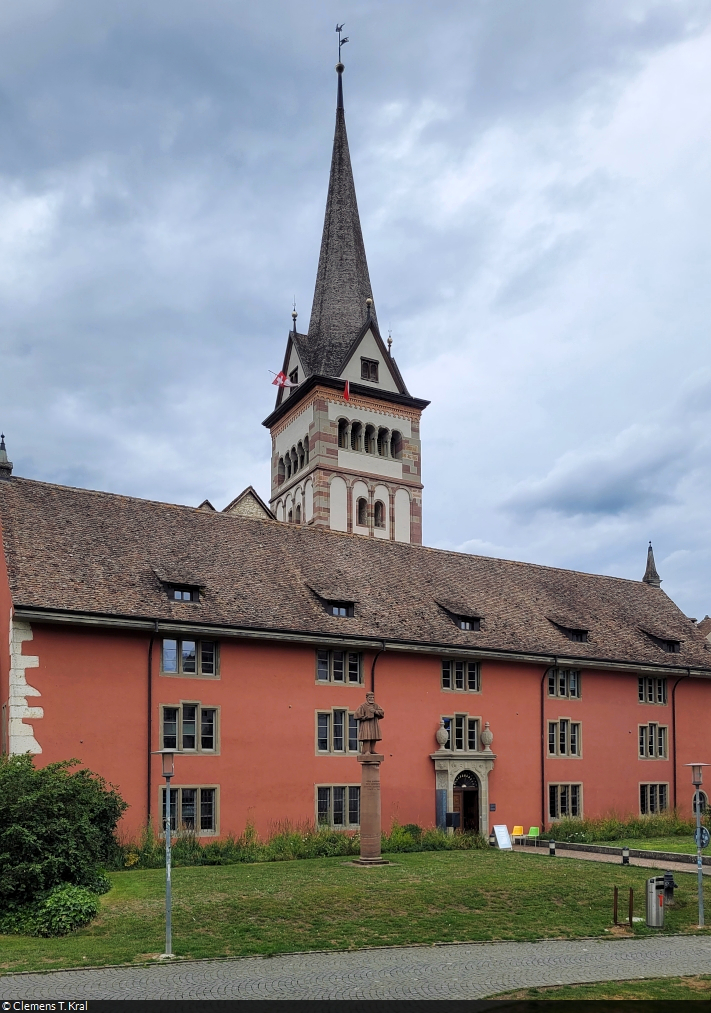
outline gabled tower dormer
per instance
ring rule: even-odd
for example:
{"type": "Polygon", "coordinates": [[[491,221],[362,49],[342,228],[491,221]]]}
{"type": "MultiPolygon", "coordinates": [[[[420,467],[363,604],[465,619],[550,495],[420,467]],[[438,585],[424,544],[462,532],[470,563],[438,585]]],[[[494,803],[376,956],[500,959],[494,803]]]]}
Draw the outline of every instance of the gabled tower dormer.
{"type": "Polygon", "coordinates": [[[295,311],[284,357],[283,372],[296,386],[279,388],[275,409],[264,422],[272,437],[271,508],[280,521],[318,525],[359,535],[422,544],[422,504],[420,415],[429,402],[410,396],[393,356],[381,337],[371,290],[348,147],[342,91],[343,64],[339,63],[335,134],[323,233],[312,311],[307,335],[297,332],[295,311]]]}

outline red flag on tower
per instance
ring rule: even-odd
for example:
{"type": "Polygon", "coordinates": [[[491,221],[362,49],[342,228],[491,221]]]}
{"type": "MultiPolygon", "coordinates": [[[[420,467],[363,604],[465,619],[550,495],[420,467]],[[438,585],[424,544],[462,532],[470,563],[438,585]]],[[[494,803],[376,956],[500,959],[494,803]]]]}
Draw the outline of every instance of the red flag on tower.
{"type": "Polygon", "coordinates": [[[344,394],[344,399],[347,401],[351,400],[350,399],[349,381],[347,380],[345,381],[344,394]]]}
{"type": "Polygon", "coordinates": [[[298,384],[294,383],[287,378],[286,374],[282,370],[278,374],[274,374],[274,380],[272,381],[272,385],[276,385],[280,387],[285,387],[289,388],[298,386],[298,384]]]}

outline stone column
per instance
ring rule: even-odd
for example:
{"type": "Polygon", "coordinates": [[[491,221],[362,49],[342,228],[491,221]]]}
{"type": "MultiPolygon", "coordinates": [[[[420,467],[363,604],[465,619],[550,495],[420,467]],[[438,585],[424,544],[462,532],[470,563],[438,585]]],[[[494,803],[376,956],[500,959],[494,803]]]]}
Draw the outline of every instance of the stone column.
{"type": "Polygon", "coordinates": [[[356,756],[362,771],[360,809],[360,858],[353,864],[366,865],[387,864],[381,855],[381,820],[380,765],[384,759],[384,754],[367,753],[356,756]]]}

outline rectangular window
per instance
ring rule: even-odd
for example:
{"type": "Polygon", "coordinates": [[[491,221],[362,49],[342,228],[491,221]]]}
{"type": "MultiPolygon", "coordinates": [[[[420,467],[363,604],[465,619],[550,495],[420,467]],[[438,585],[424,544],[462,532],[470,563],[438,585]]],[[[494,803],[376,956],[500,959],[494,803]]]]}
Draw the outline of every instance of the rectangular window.
{"type": "Polygon", "coordinates": [[[322,683],[334,683],[356,685],[362,685],[362,655],[356,652],[318,650],[316,654],[316,681],[322,683]]]}
{"type": "Polygon", "coordinates": [[[340,617],[354,617],[354,602],[328,601],[326,604],[326,609],[329,615],[340,617]]]}
{"type": "Polygon", "coordinates": [[[566,818],[576,818],[582,816],[582,784],[549,784],[549,816],[551,820],[566,818]]]}
{"type": "Polygon", "coordinates": [[[175,586],[169,589],[169,599],[176,601],[200,601],[200,596],[199,589],[195,588],[175,586]]]}
{"type": "Polygon", "coordinates": [[[579,757],[581,753],[581,727],[580,723],[561,718],[556,722],[548,722],[548,752],[550,756],[562,756],[579,757]]]}
{"type": "Polygon", "coordinates": [[[218,709],[213,707],[204,707],[198,703],[183,703],[180,707],[171,705],[162,707],[162,723],[161,730],[162,748],[201,752],[216,752],[218,740],[218,709]]]}
{"type": "Polygon", "coordinates": [[[575,699],[581,698],[581,681],[580,672],[576,670],[558,669],[550,669],[548,675],[548,696],[553,697],[575,699]]]}
{"type": "Polygon", "coordinates": [[[643,815],[663,812],[667,810],[668,806],[668,784],[664,783],[649,783],[647,784],[640,784],[640,813],[643,815]]]}
{"type": "MultiPolygon", "coordinates": [[[[171,827],[174,832],[187,831],[200,834],[213,834],[217,832],[218,821],[217,804],[217,787],[190,786],[170,788],[170,819],[171,827]]],[[[162,826],[165,827],[166,813],[166,788],[162,787],[161,792],[162,826]]]]}
{"type": "Polygon", "coordinates": [[[638,682],[638,699],[640,703],[662,705],[666,705],[667,701],[667,680],[663,678],[657,678],[639,677],[638,682]]]}
{"type": "Polygon", "coordinates": [[[316,786],[316,809],[317,821],[319,825],[343,829],[360,826],[360,786],[354,785],[316,786]]]}
{"type": "Polygon", "coordinates": [[[442,689],[459,691],[480,692],[480,664],[475,662],[460,660],[448,660],[442,660],[442,689]]]}
{"type": "Polygon", "coordinates": [[[343,754],[359,752],[359,744],[357,736],[357,722],[353,715],[344,709],[336,709],[326,712],[316,712],[316,744],[317,752],[330,754],[337,753],[343,754]]]}
{"type": "Polygon", "coordinates": [[[205,641],[164,639],[162,643],[162,674],[178,674],[190,676],[217,676],[217,644],[213,641],[205,641]]]}
{"type": "Polygon", "coordinates": [[[377,382],[378,380],[378,368],[379,364],[377,360],[361,358],[361,378],[367,380],[377,382]]]}
{"type": "Polygon", "coordinates": [[[479,736],[479,719],[465,714],[455,714],[457,715],[442,717],[444,727],[450,735],[444,748],[458,751],[477,751],[479,736]]]}
{"type": "Polygon", "coordinates": [[[639,726],[639,754],[640,758],[666,758],[667,754],[667,727],[659,725],[655,723],[648,724],[639,726]]]}

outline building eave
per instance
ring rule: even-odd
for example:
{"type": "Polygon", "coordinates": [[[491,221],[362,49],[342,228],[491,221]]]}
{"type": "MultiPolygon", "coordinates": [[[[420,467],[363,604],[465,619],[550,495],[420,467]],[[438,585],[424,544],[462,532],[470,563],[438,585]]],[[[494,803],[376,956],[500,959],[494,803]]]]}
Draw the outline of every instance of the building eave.
{"type": "MultiPolygon", "coordinates": [[[[269,429],[279,421],[317,387],[324,387],[343,394],[346,381],[340,378],[316,374],[312,374],[261,423],[265,428],[269,429]]],[[[409,396],[386,390],[375,390],[371,387],[351,382],[349,392],[360,397],[375,399],[421,411],[429,405],[430,401],[409,396]]]]}
{"type": "Polygon", "coordinates": [[[67,626],[77,626],[138,633],[145,632],[257,640],[313,646],[329,645],[345,648],[383,650],[387,652],[428,654],[443,657],[462,657],[477,660],[516,662],[551,667],[572,667],[589,670],[661,675],[681,677],[711,678],[711,667],[653,664],[626,659],[601,659],[489,648],[463,647],[449,644],[340,635],[329,633],[308,633],[304,631],[180,621],[146,616],[126,616],[15,605],[14,617],[32,623],[67,626]]]}

